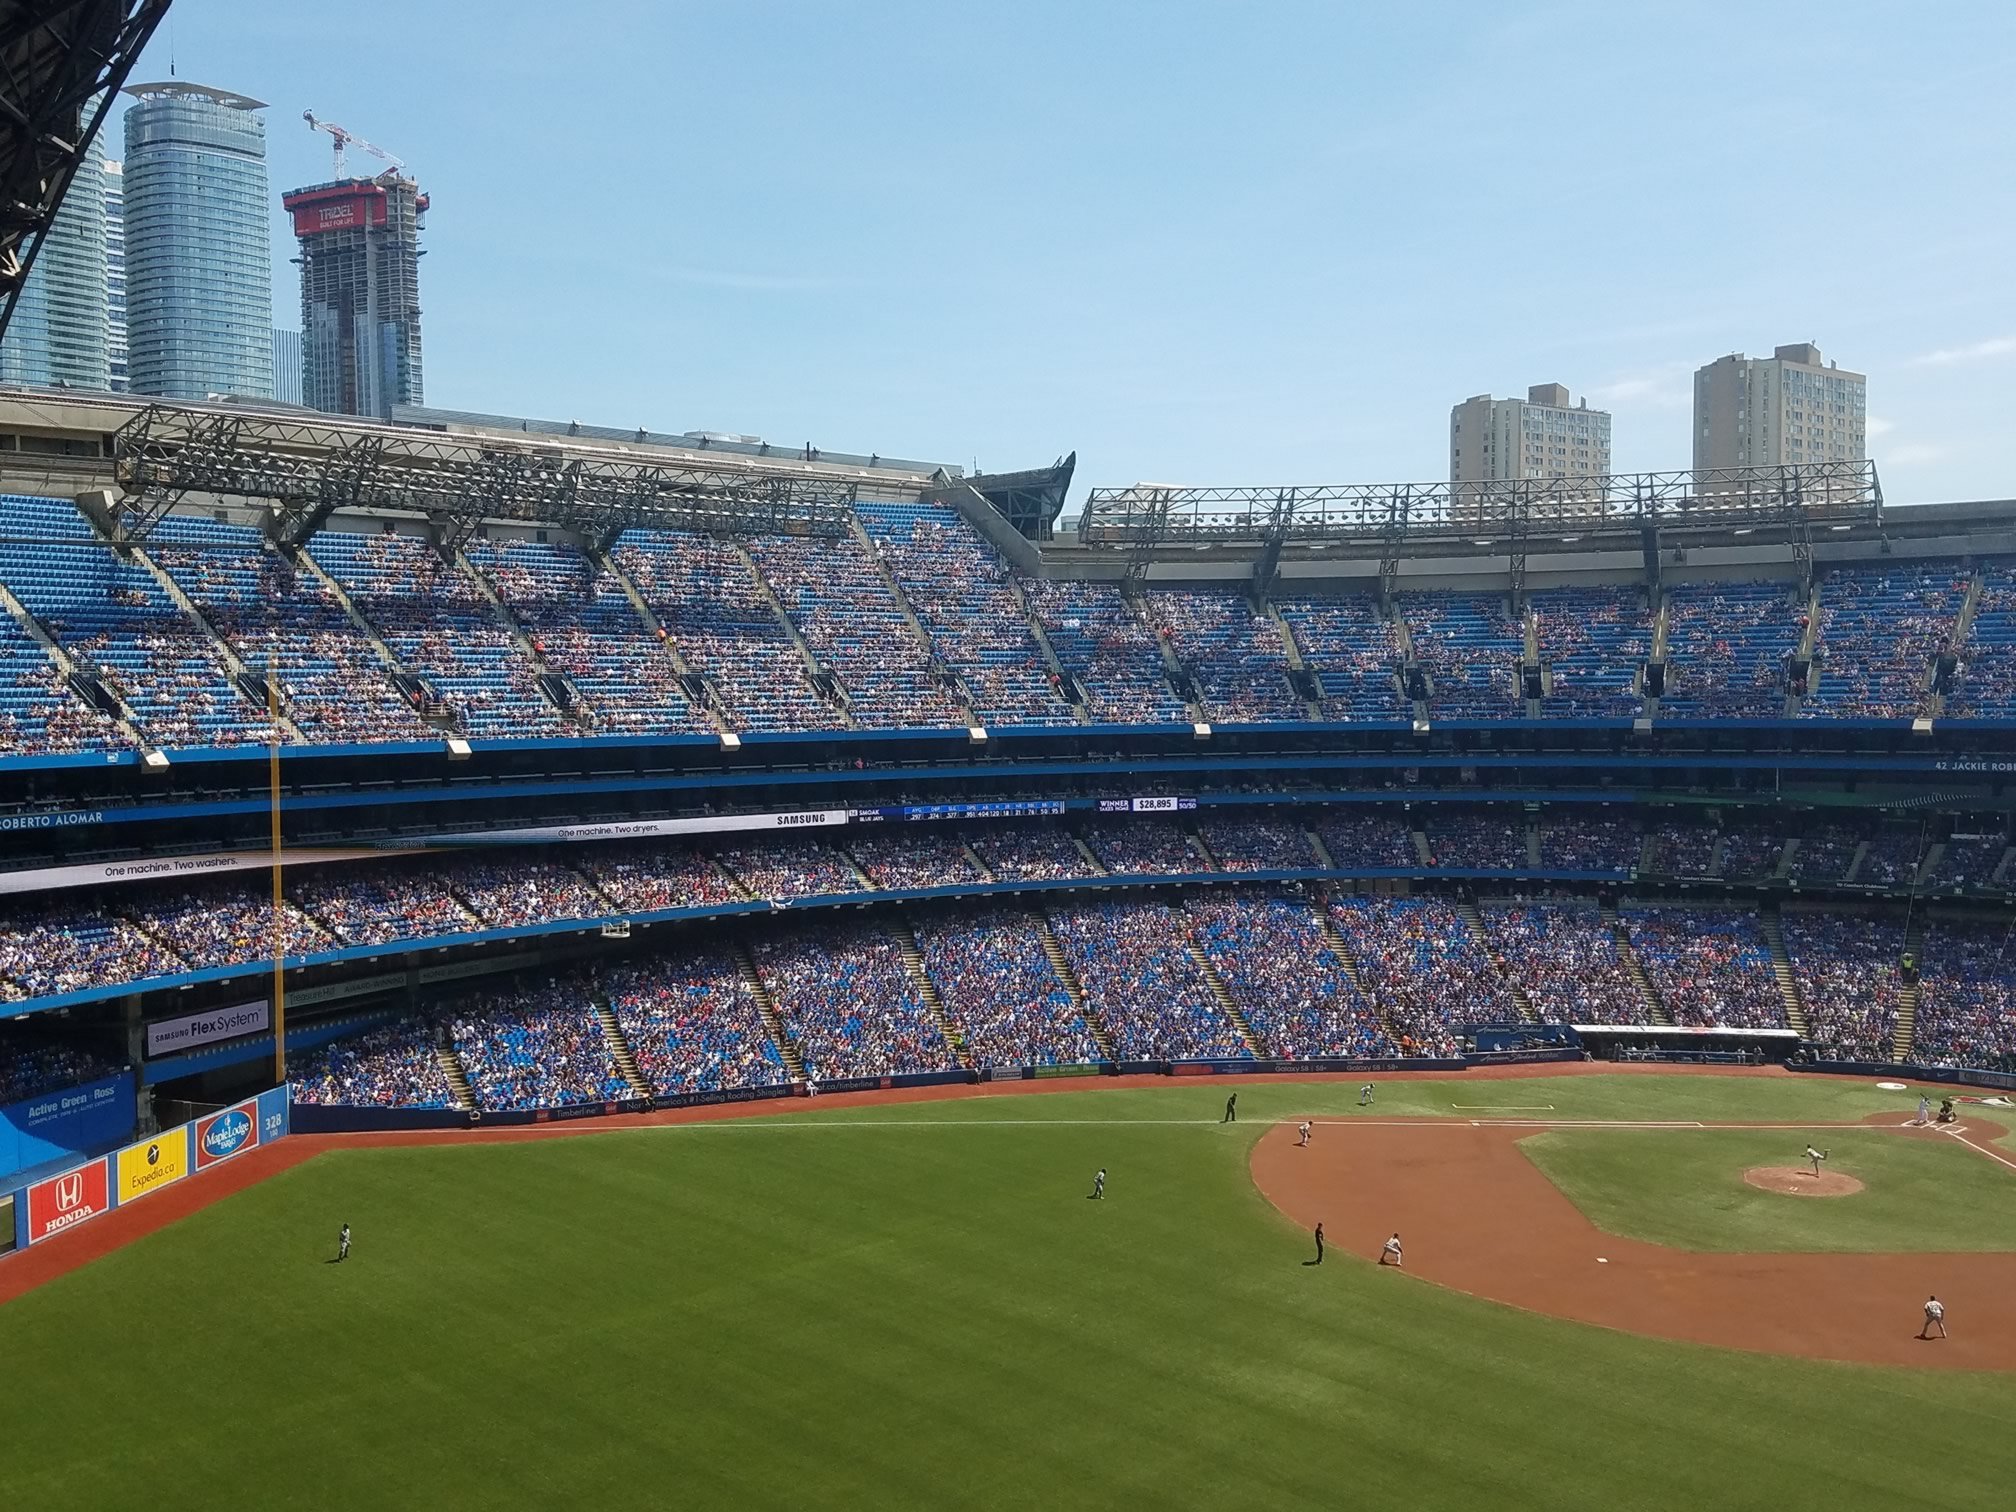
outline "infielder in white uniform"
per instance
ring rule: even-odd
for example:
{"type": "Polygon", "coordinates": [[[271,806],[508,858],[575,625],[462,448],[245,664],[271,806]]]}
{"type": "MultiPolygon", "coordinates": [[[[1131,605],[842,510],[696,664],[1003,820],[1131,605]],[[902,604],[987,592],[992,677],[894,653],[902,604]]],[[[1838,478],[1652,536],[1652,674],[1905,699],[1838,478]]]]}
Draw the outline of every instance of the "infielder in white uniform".
{"type": "Polygon", "coordinates": [[[1930,1330],[1936,1326],[1938,1332],[1937,1337],[1944,1338],[1948,1337],[1944,1317],[1944,1307],[1935,1296],[1929,1297],[1923,1309],[1925,1321],[1918,1338],[1924,1339],[1932,1337],[1930,1330]]]}
{"type": "Polygon", "coordinates": [[[1095,1199],[1103,1199],[1103,1191],[1106,1179],[1106,1170],[1102,1167],[1096,1172],[1094,1189],[1090,1196],[1095,1199]]]}
{"type": "Polygon", "coordinates": [[[1370,1082],[1361,1085],[1358,1106],[1363,1107],[1368,1105],[1374,1100],[1374,1086],[1370,1082]]]}
{"type": "Polygon", "coordinates": [[[1311,1123],[1306,1120],[1299,1123],[1299,1134],[1298,1145],[1305,1148],[1310,1144],[1311,1136],[1311,1123]]]}
{"type": "Polygon", "coordinates": [[[1379,1265],[1403,1266],[1402,1247],[1400,1236],[1396,1231],[1383,1245],[1379,1261],[1379,1265]]]}

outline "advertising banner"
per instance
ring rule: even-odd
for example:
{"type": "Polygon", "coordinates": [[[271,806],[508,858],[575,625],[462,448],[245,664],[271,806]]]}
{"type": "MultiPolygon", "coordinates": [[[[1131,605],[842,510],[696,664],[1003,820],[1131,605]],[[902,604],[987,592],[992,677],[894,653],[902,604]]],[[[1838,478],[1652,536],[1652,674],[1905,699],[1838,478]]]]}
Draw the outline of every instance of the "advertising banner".
{"type": "Polygon", "coordinates": [[[256,1101],[259,1142],[271,1144],[291,1131],[289,1094],[287,1088],[279,1087],[260,1094],[256,1101]]]}
{"type": "Polygon", "coordinates": [[[184,1125],[124,1148],[115,1157],[115,1194],[118,1204],[129,1203],[174,1183],[188,1174],[189,1128],[184,1125]]]}
{"type": "Polygon", "coordinates": [[[250,1100],[195,1121],[195,1167],[199,1172],[256,1146],[261,1142],[257,1100],[250,1100]]]}
{"type": "Polygon", "coordinates": [[[0,1179],[10,1172],[47,1165],[103,1149],[130,1136],[135,1122],[135,1083],[131,1072],[60,1090],[0,1107],[0,1179]]]}
{"type": "Polygon", "coordinates": [[[86,1165],[34,1184],[27,1189],[28,1225],[28,1243],[33,1244],[49,1238],[110,1209],[109,1159],[101,1158],[86,1165]]]}
{"type": "Polygon", "coordinates": [[[658,836],[835,826],[849,823],[849,809],[720,815],[552,826],[434,835],[419,843],[429,846],[467,846],[646,838],[658,836]]]}
{"type": "Polygon", "coordinates": [[[270,1003],[263,999],[152,1022],[145,1025],[147,1058],[181,1053],[207,1045],[266,1032],[271,1028],[270,1003]]]}

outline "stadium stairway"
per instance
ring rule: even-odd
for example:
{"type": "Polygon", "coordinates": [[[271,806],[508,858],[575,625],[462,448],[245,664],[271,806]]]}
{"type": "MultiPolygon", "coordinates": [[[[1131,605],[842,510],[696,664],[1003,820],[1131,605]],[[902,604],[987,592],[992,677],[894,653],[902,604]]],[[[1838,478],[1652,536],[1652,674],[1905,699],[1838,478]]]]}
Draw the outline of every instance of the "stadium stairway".
{"type": "Polygon", "coordinates": [[[1729,838],[1726,831],[1717,834],[1712,847],[1708,867],[1708,874],[1712,876],[1722,876],[1729,838]]]}
{"type": "Polygon", "coordinates": [[[746,942],[738,942],[735,947],[738,968],[756,1003],[761,1018],[785,1066],[794,1080],[803,1081],[806,1077],[805,1064],[797,1044],[786,1035],[772,995],[764,981],[746,942]]]}
{"type": "Polygon", "coordinates": [[[164,568],[142,547],[135,545],[128,548],[132,562],[145,570],[182,614],[203,633],[240,694],[264,716],[268,707],[278,709],[277,722],[284,733],[294,742],[305,743],[304,735],[287,710],[284,695],[275,687],[270,704],[252,702],[251,689],[265,686],[264,669],[253,669],[202,612],[200,608],[168,571],[164,568]]]}
{"type": "Polygon", "coordinates": [[[1648,1013],[1648,1022],[1662,1026],[1672,1026],[1675,1021],[1657,992],[1622,923],[1614,903],[1605,902],[1601,906],[1601,913],[1615,940],[1619,956],[1639,990],[1648,1013]]]}
{"type": "Polygon", "coordinates": [[[1075,721],[1082,724],[1091,722],[1091,713],[1084,701],[1084,691],[1075,678],[1067,674],[1040,619],[1031,609],[1020,577],[1011,571],[1005,578],[1006,588],[1038,649],[1042,660],[1060,692],[1068,691],[1077,695],[1070,704],[1075,721]]]}
{"type": "Polygon", "coordinates": [[[1469,899],[1457,899],[1453,906],[1473,938],[1492,962],[1525,1022],[1538,1022],[1538,1016],[1524,986],[1510,970],[1488,929],[1475,902],[1469,899]]]}
{"type": "Polygon", "coordinates": [[[1146,627],[1157,648],[1170,688],[1184,698],[1186,719],[1195,722],[1206,721],[1210,717],[1195,695],[1199,693],[1199,684],[1180,659],[1167,637],[1160,633],[1137,588],[1131,580],[1124,580],[1118,588],[1123,601],[1139,623],[1146,627]]]}
{"type": "Polygon", "coordinates": [[[851,533],[866,554],[909,628],[913,638],[925,653],[931,665],[944,671],[949,678],[948,689],[954,696],[968,726],[976,727],[982,724],[964,680],[953,672],[887,563],[880,548],[868,533],[858,517],[850,512],[848,518],[851,533]]]}
{"type": "Polygon", "coordinates": [[[730,728],[717,701],[716,691],[707,679],[700,677],[685,658],[676,641],[656,615],[634,582],[621,569],[606,549],[584,548],[584,556],[596,569],[619,587],[645,627],[670,661],[690,699],[694,688],[704,689],[707,695],[704,700],[695,700],[695,705],[717,731],[724,731],[730,728]]]}
{"type": "Polygon", "coordinates": [[[965,860],[974,868],[977,873],[990,883],[997,882],[999,877],[970,843],[962,842],[960,849],[965,860]]]}
{"type": "MultiPolygon", "coordinates": [[[[414,689],[431,691],[423,679],[405,667],[390,646],[356,604],[342,584],[322,567],[308,550],[300,546],[286,547],[284,554],[297,573],[312,576],[371,647],[397,687],[405,694],[414,689]]],[[[422,718],[433,718],[422,708],[422,718]]]]}
{"type": "Polygon", "coordinates": [[[833,710],[845,729],[858,729],[859,725],[852,715],[847,696],[837,677],[825,672],[753,556],[741,542],[726,538],[717,538],[733,552],[748,574],[786,637],[796,649],[809,681],[833,710]]]}
{"type": "Polygon", "coordinates": [[[456,1100],[458,1108],[464,1111],[474,1110],[477,1106],[477,1100],[462,1064],[450,1044],[438,1044],[435,1050],[436,1060],[445,1077],[456,1100]]]}
{"type": "Polygon", "coordinates": [[[1086,840],[1074,832],[1071,837],[1074,845],[1084,860],[1092,876],[1109,876],[1108,869],[1086,840]]]}
{"type": "Polygon", "coordinates": [[[1202,833],[1198,831],[1187,831],[1183,834],[1186,842],[1203,860],[1207,871],[1217,873],[1223,869],[1202,833]]]}
{"type": "Polygon", "coordinates": [[[1324,840],[1314,827],[1304,827],[1302,831],[1321,868],[1326,871],[1337,871],[1336,863],[1324,840]]]}
{"type": "Polygon", "coordinates": [[[1808,1026],[1791,961],[1784,941],[1780,918],[1775,910],[1759,913],[1759,926],[1770,953],[1773,974],[1786,1010],[1788,1025],[1804,1039],[1808,1036],[1808,1026]]]}
{"type": "MultiPolygon", "coordinates": [[[[80,697],[78,678],[90,678],[69,653],[4,584],[0,584],[0,606],[41,649],[69,686],[72,696],[80,697]]],[[[136,717],[121,695],[109,682],[91,677],[97,689],[116,711],[116,721],[122,732],[137,745],[147,744],[136,717]]],[[[15,676],[24,675],[17,670],[15,676]]]]}
{"type": "Polygon", "coordinates": [[[1403,1030],[1388,1017],[1383,1005],[1368,989],[1359,963],[1346,938],[1336,926],[1329,912],[1329,899],[1326,892],[1313,911],[1323,940],[1337,958],[1347,979],[1355,989],[1360,999],[1370,1007],[1390,1039],[1397,1044],[1403,1039],[1403,1030]]]}
{"type": "Polygon", "coordinates": [[[1030,914],[1030,921],[1037,933],[1043,950],[1072,1004],[1091,1032],[1104,1058],[1110,1062],[1118,1059],[1115,1043],[1100,1016],[1088,1001],[1081,982],[1046,916],[1039,912],[1030,914]]]}
{"type": "Polygon", "coordinates": [[[537,647],[508,603],[492,582],[467,556],[459,546],[454,546],[447,558],[453,568],[470,579],[489,606],[494,617],[506,631],[521,655],[537,672],[537,686],[553,707],[564,725],[572,725],[582,733],[592,734],[594,729],[593,711],[564,673],[552,665],[537,647]],[[556,695],[556,687],[566,690],[566,701],[556,695]]]}
{"type": "Polygon", "coordinates": [[[871,875],[847,847],[836,844],[833,849],[839,859],[843,861],[849,870],[858,881],[865,892],[876,892],[884,889],[871,875]]]}
{"type": "Polygon", "coordinates": [[[1249,1051],[1257,1059],[1268,1059],[1268,1049],[1204,950],[1195,940],[1189,915],[1185,909],[1183,929],[1184,944],[1214,1000],[1236,1028],[1249,1051]]]}
{"type": "MultiPolygon", "coordinates": [[[[1306,679],[1305,685],[1314,687],[1315,683],[1290,625],[1280,611],[1269,598],[1263,596],[1255,600],[1261,615],[1269,622],[1280,639],[1286,663],[1292,674],[1301,674],[1290,678],[1291,689],[1306,679]]],[[[1306,715],[1312,721],[1319,721],[1323,717],[1320,704],[1314,699],[1301,699],[1306,715]]]]}
{"type": "Polygon", "coordinates": [[[1423,867],[1434,867],[1436,863],[1425,831],[1418,823],[1408,831],[1418,860],[1423,867]]]}
{"type": "Polygon", "coordinates": [[[1915,1039],[1915,1020],[1921,997],[1925,925],[1923,912],[1914,911],[1907,926],[1903,950],[1918,966],[1909,979],[1901,983],[1896,1025],[1893,1036],[1892,1059],[1902,1062],[1909,1058],[1915,1039]]]}
{"type": "Polygon", "coordinates": [[[1869,842],[1865,840],[1858,843],[1852,855],[1848,866],[1842,876],[1841,881],[1845,884],[1851,884],[1855,882],[1868,853],[1869,842]]]}
{"type": "Polygon", "coordinates": [[[895,941],[906,968],[922,1000],[947,1043],[953,1050],[962,1068],[972,1070],[974,1059],[963,1030],[952,1018],[925,966],[913,927],[907,919],[897,918],[889,923],[889,933],[895,941]]]}
{"type": "Polygon", "coordinates": [[[599,992],[591,996],[590,1002],[612,1056],[636,1097],[649,1100],[655,1093],[644,1076],[616,1017],[606,999],[599,992]]]}
{"type": "MultiPolygon", "coordinates": [[[[1817,578],[1809,587],[1805,609],[1805,625],[1794,653],[1795,659],[1808,667],[1807,689],[1808,695],[1817,689],[1821,674],[1818,665],[1814,660],[1814,652],[1817,645],[1820,625],[1820,591],[1817,578]]],[[[1787,717],[1797,717],[1804,699],[1788,688],[1784,712],[1787,717]]]]}

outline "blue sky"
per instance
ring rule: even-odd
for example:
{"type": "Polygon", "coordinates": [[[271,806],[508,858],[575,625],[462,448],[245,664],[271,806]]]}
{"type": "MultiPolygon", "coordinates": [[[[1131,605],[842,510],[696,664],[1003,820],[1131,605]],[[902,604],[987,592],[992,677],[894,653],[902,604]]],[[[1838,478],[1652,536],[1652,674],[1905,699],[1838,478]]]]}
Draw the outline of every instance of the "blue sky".
{"type": "Polygon", "coordinates": [[[2010,411],[2016,392],[2016,117],[2004,103],[2016,62],[2016,6],[1967,0],[1563,3],[1079,4],[713,3],[272,4],[270,0],[177,0],[135,77],[178,74],[265,98],[276,196],[276,302],[283,325],[300,323],[278,190],[329,176],[328,142],[299,119],[308,107],[403,156],[433,198],[423,275],[427,400],[444,406],[673,430],[700,428],[1004,469],[1080,452],[1079,484],[1391,481],[1445,477],[1449,405],[1554,380],[1612,409],[1619,471],[1687,466],[1691,369],[1720,354],[1806,339],[1870,378],[1871,445],[1892,501],[2016,496],[2010,411]]]}

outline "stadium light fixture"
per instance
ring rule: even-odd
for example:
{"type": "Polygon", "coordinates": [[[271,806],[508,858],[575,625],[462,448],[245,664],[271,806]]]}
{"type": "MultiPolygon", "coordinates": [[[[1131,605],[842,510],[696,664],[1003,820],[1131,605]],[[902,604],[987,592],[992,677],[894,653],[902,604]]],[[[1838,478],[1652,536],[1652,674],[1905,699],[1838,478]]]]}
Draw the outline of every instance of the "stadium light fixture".
{"type": "Polygon", "coordinates": [[[1212,735],[1212,726],[1206,722],[1195,722],[1193,726],[1193,738],[1200,741],[1210,739],[1212,735]]]}
{"type": "Polygon", "coordinates": [[[150,772],[158,773],[166,770],[170,764],[170,760],[165,751],[158,748],[150,748],[143,751],[141,759],[143,768],[150,772]]]}
{"type": "Polygon", "coordinates": [[[727,753],[739,752],[742,747],[741,737],[737,733],[730,731],[722,731],[719,737],[719,746],[722,752],[727,753]]]}
{"type": "Polygon", "coordinates": [[[985,745],[989,738],[988,732],[983,726],[969,726],[967,732],[970,745],[985,745]]]}
{"type": "Polygon", "coordinates": [[[467,740],[459,736],[448,736],[445,741],[445,747],[448,758],[452,761],[465,761],[471,759],[472,749],[467,740]]]}

